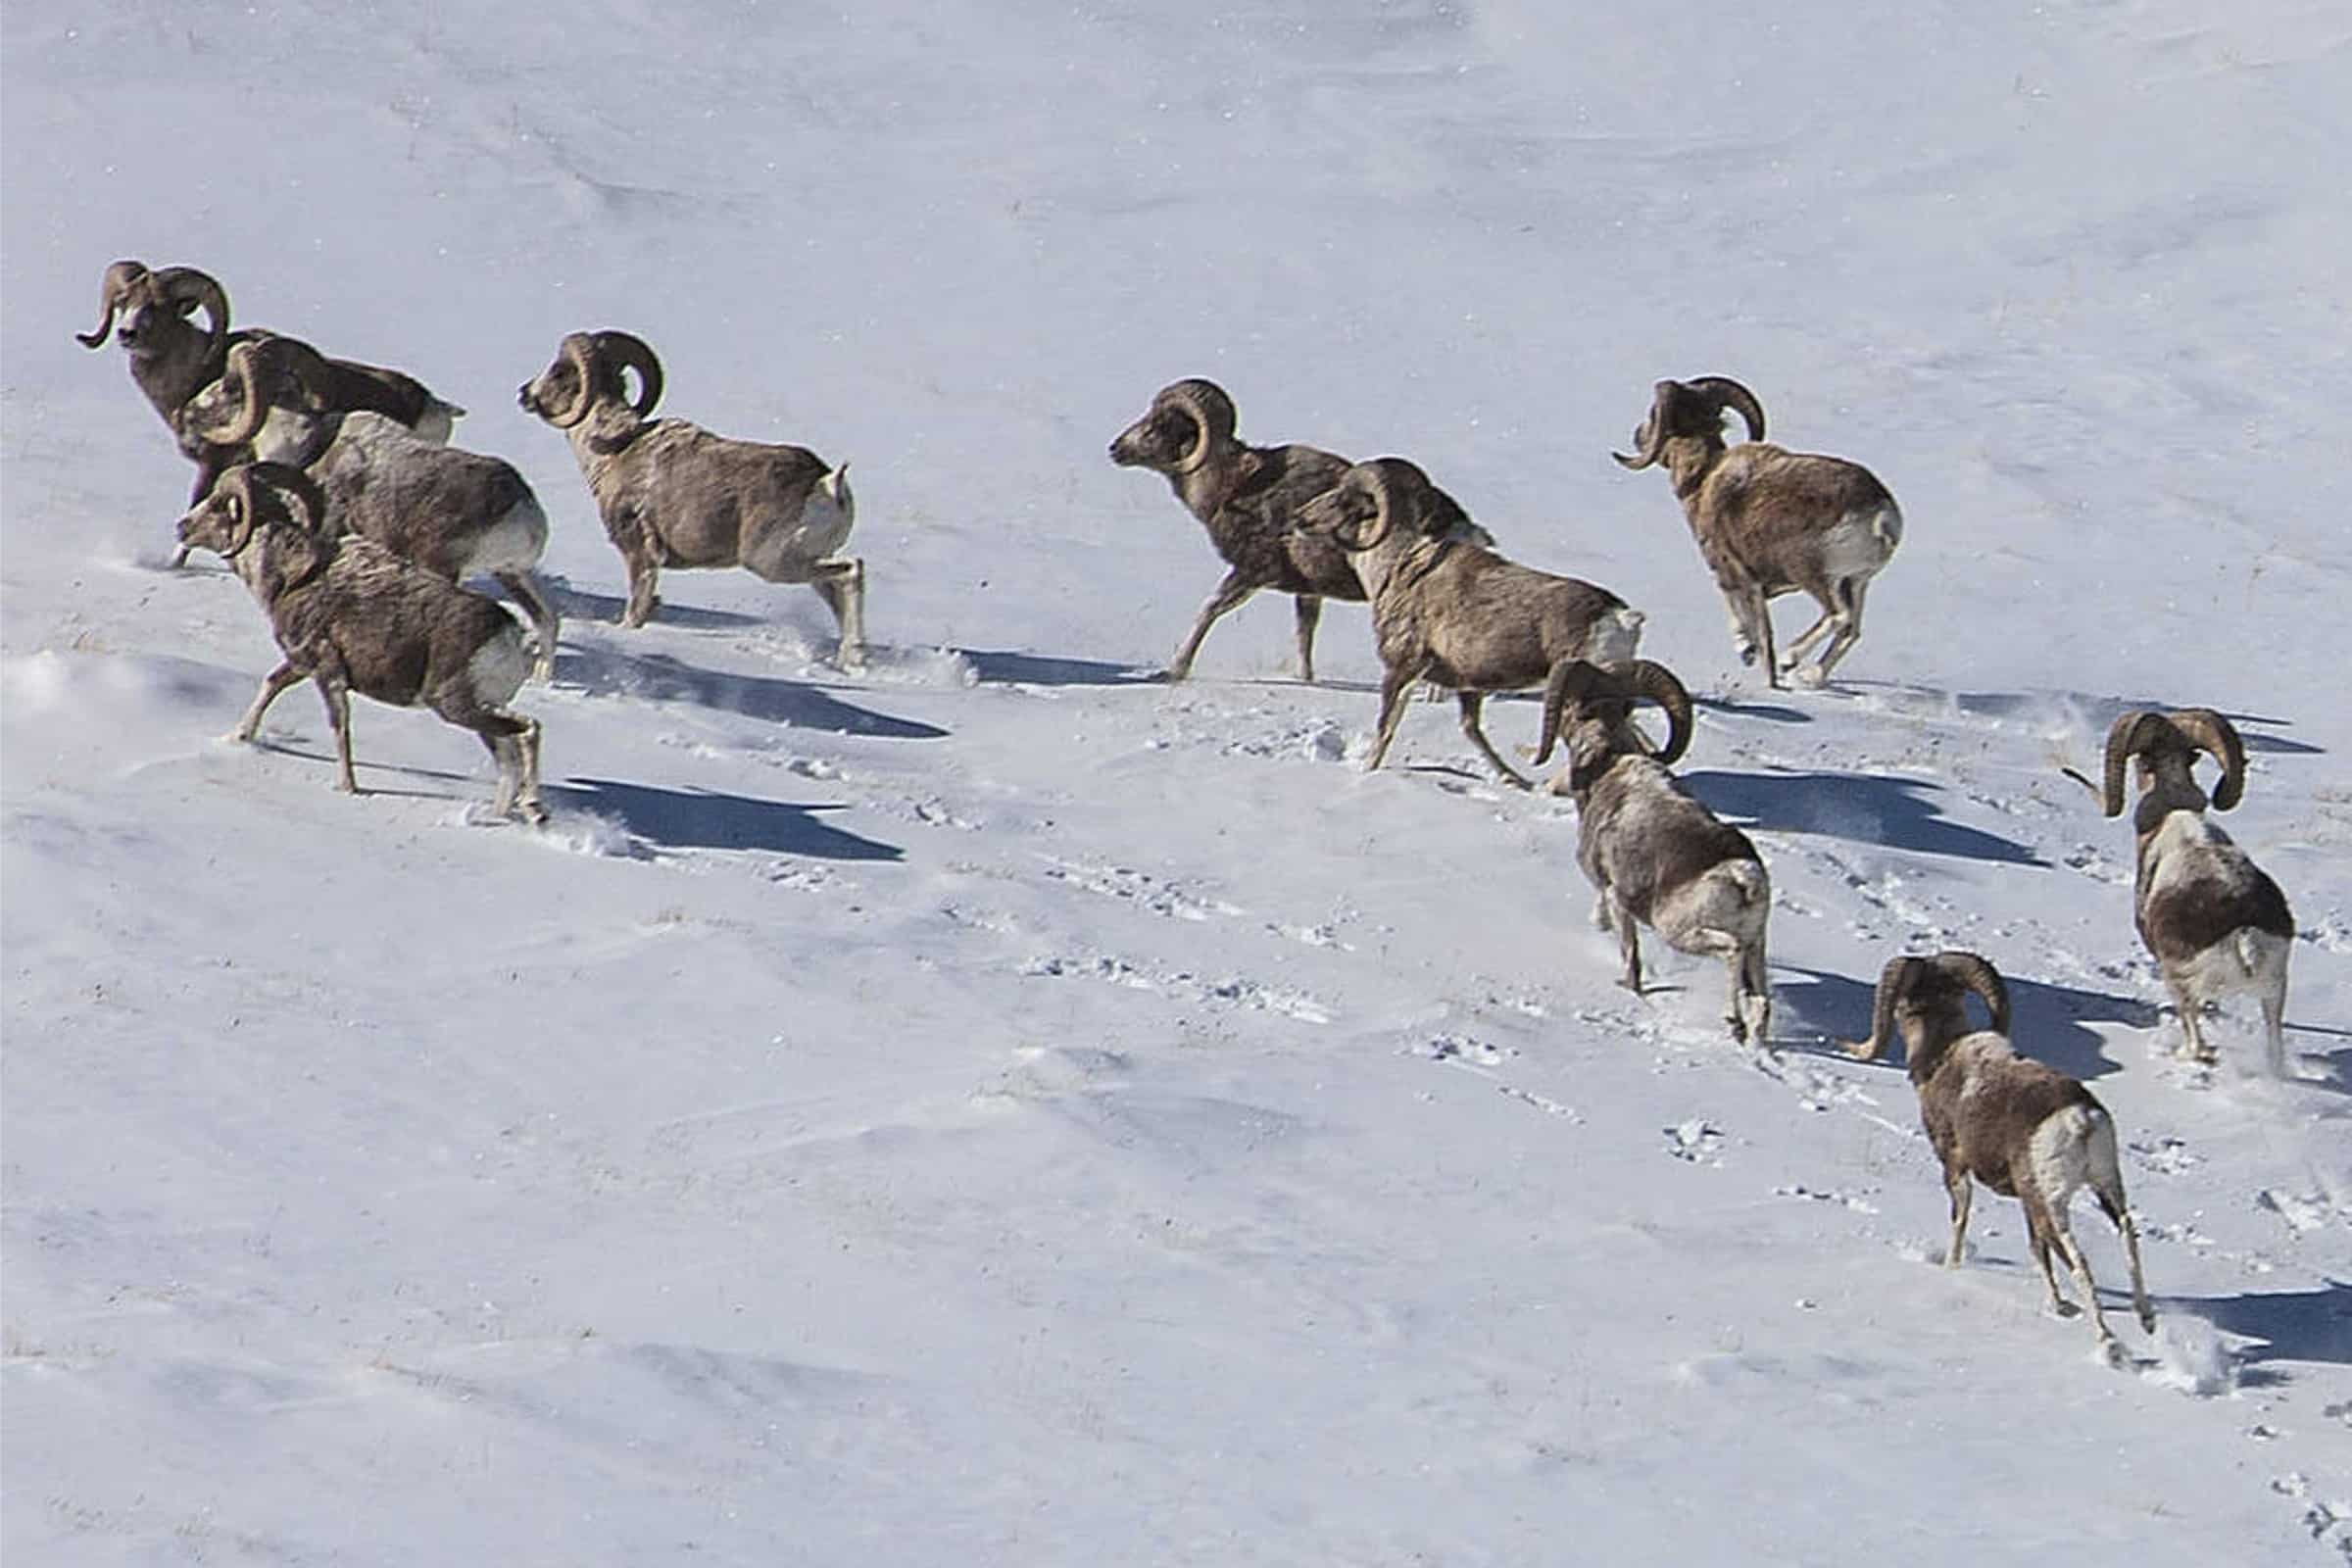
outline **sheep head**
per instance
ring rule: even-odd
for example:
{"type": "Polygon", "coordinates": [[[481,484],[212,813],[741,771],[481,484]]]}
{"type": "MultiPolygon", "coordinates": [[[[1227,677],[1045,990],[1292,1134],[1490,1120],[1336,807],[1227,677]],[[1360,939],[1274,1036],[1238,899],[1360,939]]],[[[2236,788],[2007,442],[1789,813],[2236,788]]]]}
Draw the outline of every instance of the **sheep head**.
{"type": "Polygon", "coordinates": [[[228,336],[229,309],[224,290],[218,281],[195,268],[174,267],[152,272],[138,261],[124,260],[111,265],[102,280],[101,320],[93,332],[74,334],[82,346],[94,350],[103,346],[111,333],[132,355],[167,353],[178,326],[197,308],[205,309],[209,321],[202,353],[206,364],[217,361],[228,336]]]}
{"type": "Polygon", "coordinates": [[[1227,393],[1212,380],[1187,377],[1158,391],[1146,415],[1122,431],[1109,446],[1110,458],[1119,466],[1140,466],[1170,474],[1192,473],[1203,466],[1218,450],[1234,442],[1237,423],[1236,408],[1227,393]]]}
{"type": "Polygon", "coordinates": [[[560,346],[557,358],[538,377],[518,388],[518,406],[560,429],[571,429],[602,406],[626,406],[640,420],[651,414],[664,387],[662,368],[651,346],[632,334],[611,329],[567,334],[560,346]],[[631,368],[639,373],[639,396],[628,399],[625,376],[631,368]]]}
{"type": "Polygon", "coordinates": [[[1689,382],[1662,380],[1654,384],[1652,408],[1634,433],[1635,455],[1610,454],[1617,463],[1629,469],[1642,469],[1659,462],[1668,439],[1690,437],[1720,442],[1722,416],[1727,408],[1740,413],[1752,442],[1764,440],[1766,425],[1760,402],[1751,391],[1730,377],[1706,376],[1689,382]]]}
{"type": "Polygon", "coordinates": [[[181,545],[209,550],[226,559],[233,559],[251,543],[257,529],[270,523],[290,523],[306,535],[315,535],[325,517],[326,502],[322,489],[303,470],[271,462],[238,465],[222,474],[208,497],[180,519],[175,532],[181,545]],[[289,499],[300,504],[304,514],[298,521],[286,504],[289,499]]]}
{"type": "Polygon", "coordinates": [[[229,348],[218,378],[189,400],[176,422],[184,438],[215,447],[241,448],[259,436],[273,407],[316,413],[325,407],[330,371],[318,352],[300,340],[271,335],[242,341],[229,348]]]}
{"type": "Polygon", "coordinates": [[[1574,770],[1580,772],[1619,756],[1648,756],[1669,767],[1686,753],[1693,733],[1693,706],[1687,690],[1669,668],[1650,660],[1638,660],[1605,667],[1579,659],[1556,667],[1546,685],[1543,729],[1535,761],[1544,763],[1565,734],[1574,770]],[[1633,720],[1634,710],[1642,702],[1654,703],[1667,712],[1669,738],[1662,749],[1653,746],[1633,720]]]}
{"type": "Polygon", "coordinates": [[[1912,1076],[1923,1079],[1934,1071],[1933,1049],[1971,1031],[1964,1004],[1965,996],[1975,993],[1988,1008],[1991,1032],[2007,1037],[2010,1027],[2010,1005],[2004,981],[1988,961],[1972,953],[1952,950],[1926,956],[1908,956],[1891,958],[1883,969],[1875,994],[1871,1037],[1845,1046],[1848,1054],[1862,1060],[1874,1059],[1883,1053],[1899,1020],[1912,1051],[1912,1076]]]}
{"type": "Polygon", "coordinates": [[[1334,487],[1299,508],[1297,524],[1304,531],[1327,534],[1348,551],[1358,552],[1379,548],[1398,526],[1417,537],[1485,536],[1453,498],[1433,484],[1420,466],[1403,458],[1386,457],[1352,465],[1334,487]]]}
{"type": "Polygon", "coordinates": [[[2103,814],[2118,816],[2124,808],[2124,775],[2128,761],[2138,760],[2137,779],[2143,799],[2158,799],[2166,809],[2205,810],[2208,797],[2194,782],[2191,769],[2199,751],[2211,756],[2223,769],[2209,804],[2221,811],[2234,808],[2242,795],[2245,766],[2243,742],[2228,719],[2209,708],[2166,711],[2134,710],[2120,716],[2110,728],[2104,752],[2103,814]]]}

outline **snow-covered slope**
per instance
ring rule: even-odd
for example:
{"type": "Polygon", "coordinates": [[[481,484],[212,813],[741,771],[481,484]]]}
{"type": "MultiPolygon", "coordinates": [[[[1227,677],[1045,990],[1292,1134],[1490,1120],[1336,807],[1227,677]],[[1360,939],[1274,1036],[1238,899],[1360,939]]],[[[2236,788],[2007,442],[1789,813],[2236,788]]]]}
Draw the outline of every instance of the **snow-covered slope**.
{"type": "MultiPolygon", "coordinates": [[[[2320,1561],[2352,1553],[2352,900],[2343,462],[2352,24],[2328,3],[1808,6],[1774,17],[1487,2],[1208,8],[998,3],[368,8],[295,0],[268,6],[10,6],[1,17],[0,675],[5,681],[3,1547],[25,1563],[1277,1563],[2320,1561]],[[1751,1057],[1721,1035],[1717,970],[1653,948],[1657,993],[1626,996],[1573,858],[1573,809],[1484,782],[1446,708],[1416,708],[1387,772],[1358,772],[1377,671],[1358,608],[1326,614],[1321,688],[1288,681],[1289,611],[1263,600],[1218,627],[1189,687],[1146,685],[1220,568],[1162,484],[1102,455],[1161,382],[1197,372],[1234,390],[1246,435],[1415,456],[1521,559],[1605,582],[1650,613],[1645,648],[1710,696],[1685,773],[1771,860],[1779,1039],[1751,1057]],[[257,751],[220,742],[274,654],[243,588],[214,565],[162,570],[188,475],[112,350],[76,348],[116,257],[208,268],[248,320],[414,371],[471,411],[459,439],[518,463],[550,507],[568,629],[544,719],[551,829],[478,827],[481,749],[428,715],[359,707],[363,799],[338,797],[316,699],[290,692],[257,751]],[[2023,1048],[2091,1081],[2120,1123],[2161,1325],[2119,1373],[2040,1305],[2015,1204],[1980,1201],[1970,1268],[1936,1269],[1945,1203],[1900,1067],[1844,1060],[1886,956],[1950,943],[1983,951],[2011,978],[2023,1048]],[[512,401],[572,328],[637,330],[668,366],[667,412],[856,463],[876,667],[843,679],[817,599],[735,574],[672,574],[655,627],[617,631],[619,573],[562,441],[512,401]],[[1788,443],[1869,462],[1910,520],[1840,692],[1767,694],[1732,663],[1722,613],[1663,480],[1611,466],[1658,377],[1711,372],[1755,386],[1788,443]],[[2184,1070],[2130,919],[2131,835],[2056,773],[2139,703],[2221,707],[2254,754],[2235,832],[2294,902],[2293,1084],[2261,1082],[2250,1011],[2225,1024],[2219,1071],[2184,1070]]],[[[2111,1289],[2120,1250],[2085,1204],[2077,1229],[2111,1289]]],[[[1533,738],[1531,704],[1489,708],[1498,745],[1533,738]]]]}

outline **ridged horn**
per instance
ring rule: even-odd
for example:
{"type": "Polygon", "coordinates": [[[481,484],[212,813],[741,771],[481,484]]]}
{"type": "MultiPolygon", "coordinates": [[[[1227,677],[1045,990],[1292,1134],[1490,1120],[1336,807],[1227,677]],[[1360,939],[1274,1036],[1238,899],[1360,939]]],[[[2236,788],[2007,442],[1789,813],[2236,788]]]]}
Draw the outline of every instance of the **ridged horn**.
{"type": "Polygon", "coordinates": [[[224,560],[233,559],[249,544],[257,525],[257,514],[249,464],[231,467],[216,481],[215,495],[225,494],[231,521],[230,538],[227,547],[220,553],[224,560]]]}
{"type": "Polygon", "coordinates": [[[594,382],[596,344],[593,335],[582,332],[566,334],[559,348],[559,362],[571,369],[576,392],[573,402],[565,408],[544,410],[544,416],[554,427],[567,429],[577,425],[585,418],[594,401],[595,387],[594,382]]]}
{"type": "Polygon", "coordinates": [[[609,356],[622,372],[633,367],[639,372],[641,383],[639,395],[631,406],[640,418],[650,415],[662,393],[664,382],[662,365],[651,346],[635,335],[619,330],[600,330],[594,334],[593,341],[599,356],[609,356]]]}
{"type": "Polygon", "coordinates": [[[324,367],[317,351],[295,339],[271,336],[244,341],[230,347],[221,370],[221,379],[239,379],[243,390],[238,412],[231,419],[196,433],[216,445],[234,447],[248,444],[261,432],[273,404],[292,406],[298,397],[318,398],[324,367]]]}
{"type": "Polygon", "coordinates": [[[192,304],[205,310],[210,320],[207,364],[218,364],[227,342],[229,327],[229,307],[223,287],[209,274],[191,267],[171,267],[154,273],[155,286],[165,299],[174,304],[192,304]]]}
{"type": "Polygon", "coordinates": [[[1665,413],[1670,402],[1681,388],[1681,384],[1670,379],[1654,383],[1652,407],[1636,435],[1637,453],[1633,456],[1611,452],[1612,459],[1630,471],[1643,469],[1658,462],[1662,453],[1666,422],[1665,413]]]}
{"type": "Polygon", "coordinates": [[[2010,1033],[2010,1004],[2005,982],[1989,961],[1975,954],[1951,949],[1926,960],[1929,965],[1974,993],[1984,1003],[1990,1015],[1992,1032],[2005,1036],[2010,1033]]]}
{"type": "Polygon", "coordinates": [[[1344,549],[1353,552],[1373,549],[1385,541],[1396,526],[1399,491],[1428,488],[1427,475],[1409,461],[1397,458],[1382,458],[1353,466],[1342,480],[1343,485],[1352,483],[1371,496],[1375,509],[1368,527],[1344,522],[1333,529],[1333,537],[1344,549]]]}
{"type": "Polygon", "coordinates": [[[1554,666],[1547,680],[1544,700],[1542,730],[1538,749],[1533,760],[1540,765],[1547,762],[1560,735],[1566,709],[1572,704],[1579,706],[1607,680],[1605,672],[1598,666],[1583,660],[1569,660],[1554,666]]]}
{"type": "Polygon", "coordinates": [[[2229,720],[2214,710],[2200,708],[2171,711],[2166,715],[2184,738],[2213,757],[2224,770],[2211,795],[2212,808],[2222,810],[2233,809],[2242,796],[2245,768],[2245,757],[2242,741],[2229,720]]]}
{"type": "Polygon", "coordinates": [[[1875,1059],[1882,1054],[1891,1035],[1894,1011],[1899,1002],[1915,982],[1924,960],[1912,956],[1897,956],[1888,960],[1883,969],[1875,993],[1871,1035],[1864,1041],[1848,1043],[1846,1050],[1848,1054],[1863,1060],[1875,1059]]]}
{"type": "Polygon", "coordinates": [[[1154,402],[1175,409],[1194,421],[1198,432],[1193,445],[1176,464],[1177,472],[1194,472],[1206,462],[1213,447],[1232,438],[1237,426],[1237,414],[1229,395],[1214,382],[1201,378],[1186,378],[1163,389],[1154,402]]]}
{"type": "Polygon", "coordinates": [[[1687,384],[1691,391],[1706,399],[1718,413],[1727,406],[1740,414],[1747,429],[1749,441],[1762,441],[1765,435],[1765,417],[1760,402],[1750,390],[1731,377],[1705,375],[1687,384]]]}
{"type": "Polygon", "coordinates": [[[1666,748],[1657,755],[1657,760],[1670,766],[1686,753],[1693,735],[1693,710],[1689,692],[1669,668],[1650,660],[1637,660],[1612,671],[1629,695],[1653,702],[1665,710],[1671,723],[1666,748]]]}
{"type": "Polygon", "coordinates": [[[2125,805],[2124,786],[2126,767],[2131,758],[2148,745],[2168,720],[2154,711],[2134,710],[2122,715],[2112,724],[2105,744],[2101,803],[2103,814],[2109,817],[2120,816],[2125,805]]]}
{"type": "Polygon", "coordinates": [[[102,280],[101,320],[92,333],[74,333],[76,340],[86,348],[94,350],[103,347],[112,332],[115,318],[124,298],[136,283],[148,274],[148,270],[142,263],[132,260],[122,260],[110,265],[102,280]]]}

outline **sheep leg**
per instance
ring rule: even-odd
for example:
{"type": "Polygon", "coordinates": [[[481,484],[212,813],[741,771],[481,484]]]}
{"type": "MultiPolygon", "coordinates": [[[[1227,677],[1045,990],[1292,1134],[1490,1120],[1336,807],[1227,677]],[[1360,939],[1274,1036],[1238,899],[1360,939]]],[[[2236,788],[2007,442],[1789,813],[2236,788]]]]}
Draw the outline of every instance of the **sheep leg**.
{"type": "Polygon", "coordinates": [[[865,660],[863,617],[864,571],[862,559],[817,562],[811,584],[833,613],[839,634],[837,662],[844,670],[862,669],[865,660]]]}
{"type": "Polygon", "coordinates": [[[1868,584],[1868,578],[1848,578],[1836,585],[1835,591],[1841,604],[1835,617],[1836,631],[1807,678],[1807,683],[1816,686],[1825,685],[1832,670],[1858,641],[1861,631],[1863,606],[1868,584]]]}
{"type": "Polygon", "coordinates": [[[291,662],[285,662],[268,675],[256,697],[229,738],[239,743],[250,743],[255,739],[265,712],[283,692],[304,678],[291,662]]]}
{"type": "Polygon", "coordinates": [[[1945,1177],[1952,1212],[1952,1232],[1945,1261],[1946,1269],[1959,1268],[1964,1258],[1965,1239],[1973,1199],[1973,1183],[1965,1168],[1946,1167],[1945,1177]]]}
{"type": "Polygon", "coordinates": [[[553,678],[560,626],[560,617],[527,571],[502,571],[494,574],[496,579],[523,610],[533,625],[537,646],[534,676],[545,683],[553,678]]]}
{"type": "Polygon", "coordinates": [[[1642,976],[1638,934],[1638,922],[1633,911],[1613,884],[1607,893],[1612,903],[1611,918],[1619,938],[1623,967],[1618,984],[1637,995],[1642,993],[1642,976]]]}
{"type": "Polygon", "coordinates": [[[1784,671],[1793,670],[1813,645],[1837,624],[1837,612],[1829,601],[1824,600],[1822,613],[1813,624],[1788,644],[1784,654],[1782,665],[1784,671]]]}
{"type": "Polygon", "coordinates": [[[1295,596],[1295,608],[1299,678],[1305,684],[1314,684],[1313,646],[1322,607],[1322,598],[1316,595],[1300,594],[1295,596]]]}
{"type": "Polygon", "coordinates": [[[2283,1012],[2284,989],[2282,985],[2277,989],[2261,996],[2260,1002],[2265,1031],[2266,1059],[2269,1071],[2274,1078],[2287,1077],[2287,1062],[2283,1031],[2283,1012]]]}
{"type": "Polygon", "coordinates": [[[1384,674],[1379,717],[1375,743],[1365,765],[1365,772],[1377,770],[1385,758],[1403,716],[1406,692],[1421,673],[1419,666],[1410,669],[1391,668],[1384,674]]]}
{"type": "Polygon", "coordinates": [[[649,620],[659,602],[656,591],[658,580],[658,566],[648,552],[632,552],[624,557],[628,580],[628,595],[620,625],[625,629],[641,628],[649,620]]]}
{"type": "Polygon", "coordinates": [[[2104,1319],[2095,1285],[2080,1246],[2072,1236],[2063,1211],[2052,1209],[2050,1222],[2053,1241],[2081,1288],[2098,1340],[2102,1345],[2113,1346],[2114,1336],[2104,1319]]]}
{"type": "Polygon", "coordinates": [[[1480,720],[1484,693],[1464,690],[1457,693],[1462,730],[1487,760],[1506,781],[1523,790],[1533,790],[1532,781],[1511,767],[1496,752],[1483,732],[1480,720]]]}
{"type": "Polygon", "coordinates": [[[1739,983],[1745,995],[1740,1004],[1746,1019],[1748,1038],[1760,1047],[1768,1042],[1772,1003],[1764,954],[1760,946],[1748,949],[1741,956],[1739,983]]]}
{"type": "Polygon", "coordinates": [[[2198,1062],[2210,1064],[2218,1059],[2218,1054],[2205,1039],[2202,1026],[2202,1002],[2191,995],[2181,980],[2168,976],[2168,986],[2175,998],[2183,1032],[2183,1048],[2175,1054],[2198,1062]]]}
{"type": "Polygon", "coordinates": [[[1744,591],[1751,635],[1770,686],[1779,689],[1783,684],[1776,659],[1768,596],[1760,585],[1749,584],[1744,591]]]}
{"type": "Polygon", "coordinates": [[[2110,1177],[2093,1186],[2094,1195],[2101,1209],[2115,1226],[2124,1242],[2131,1270],[2133,1308],[2143,1330],[2152,1333],[2155,1327],[2155,1314],[2145,1290],[2135,1226],[2124,1201],[2119,1175],[2110,1177]]]}
{"type": "Polygon", "coordinates": [[[2046,1203],[2030,1183],[2017,1183],[2019,1196],[2027,1217],[2031,1250],[2045,1279],[2050,1308],[2056,1316],[2073,1316],[2078,1309],[2061,1293],[2051,1261],[2053,1220],[2046,1203]]]}
{"type": "Polygon", "coordinates": [[[1216,620],[1242,604],[1256,590],[1238,568],[1229,572],[1202,607],[1189,635],[1163,673],[1163,678],[1170,682],[1179,682],[1188,678],[1195,659],[1210,628],[1216,620]]]}
{"type": "Polygon", "coordinates": [[[313,679],[322,697],[336,744],[338,767],[338,786],[344,793],[355,795],[360,793],[354,768],[350,729],[350,707],[347,681],[340,670],[321,669],[313,673],[313,679]]]}

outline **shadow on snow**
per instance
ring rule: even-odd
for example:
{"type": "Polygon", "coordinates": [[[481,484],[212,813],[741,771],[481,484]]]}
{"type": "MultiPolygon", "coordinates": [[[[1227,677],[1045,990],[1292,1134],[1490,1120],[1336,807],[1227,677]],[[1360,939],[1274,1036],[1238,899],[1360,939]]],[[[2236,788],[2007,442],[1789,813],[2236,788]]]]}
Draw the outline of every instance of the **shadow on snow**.
{"type": "Polygon", "coordinates": [[[842,701],[813,686],[773,677],[704,670],[662,654],[629,655],[593,648],[559,651],[556,679],[596,696],[620,695],[656,701],[682,701],[758,719],[824,732],[891,739],[939,739],[949,732],[929,723],[886,715],[842,701]]]}
{"type": "Polygon", "coordinates": [[[1732,772],[1700,770],[1680,775],[1687,791],[1718,814],[1760,830],[1824,834],[1883,847],[1981,860],[2037,866],[2048,865],[2025,845],[1947,819],[1928,796],[1944,786],[1915,777],[1838,772],[1732,772]]]}
{"type": "Polygon", "coordinates": [[[841,804],[804,805],[698,789],[678,789],[591,778],[576,778],[542,788],[550,803],[616,819],[631,835],[666,849],[750,850],[845,860],[895,861],[904,858],[902,849],[830,826],[816,819],[816,813],[844,809],[841,804]]]}

